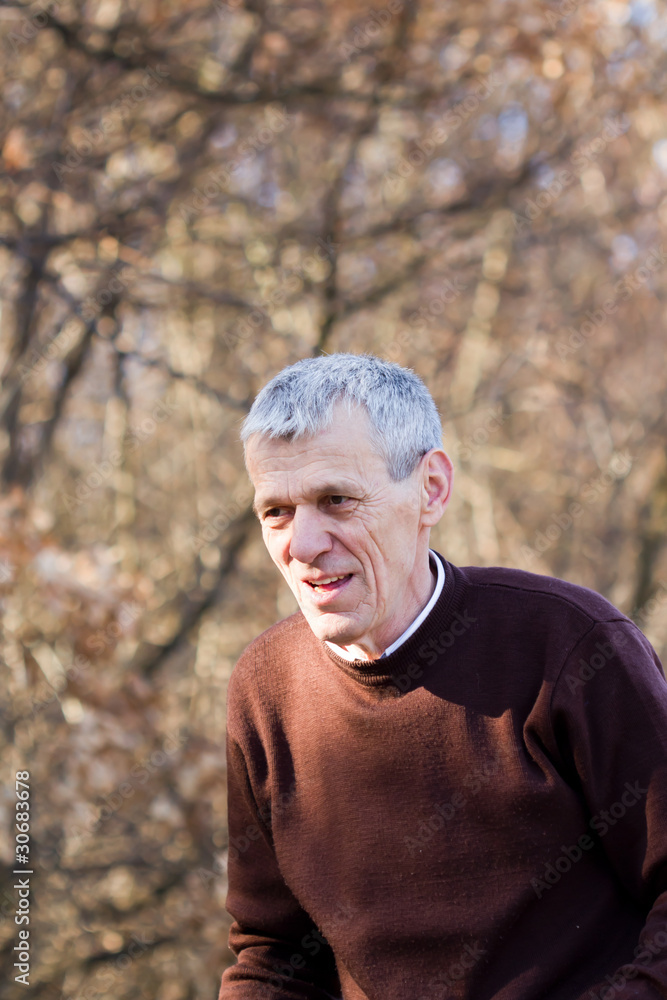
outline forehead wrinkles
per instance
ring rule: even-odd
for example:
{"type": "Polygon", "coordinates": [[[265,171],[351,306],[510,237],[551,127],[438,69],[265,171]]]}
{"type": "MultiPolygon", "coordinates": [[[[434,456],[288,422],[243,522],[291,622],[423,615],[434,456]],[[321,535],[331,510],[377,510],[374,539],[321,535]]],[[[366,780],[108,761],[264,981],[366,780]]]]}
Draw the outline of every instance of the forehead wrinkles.
{"type": "Polygon", "coordinates": [[[338,467],[334,467],[329,461],[314,459],[305,467],[299,465],[295,467],[290,463],[277,463],[258,472],[255,478],[256,499],[260,504],[266,496],[277,497],[291,501],[312,500],[325,492],[342,492],[349,491],[355,495],[364,494],[370,489],[377,489],[379,484],[361,475],[359,469],[338,467]]]}
{"type": "Polygon", "coordinates": [[[255,472],[255,477],[276,474],[308,476],[317,475],[320,470],[325,473],[346,475],[358,479],[365,479],[370,475],[375,480],[382,471],[386,476],[386,467],[384,461],[367,440],[357,438],[351,427],[346,434],[338,430],[335,434],[324,433],[320,436],[288,442],[280,439],[260,439],[249,446],[247,453],[249,471],[255,472]]]}
{"type": "Polygon", "coordinates": [[[257,467],[262,474],[270,474],[274,472],[304,473],[315,464],[330,468],[334,465],[342,469],[356,464],[356,456],[350,455],[350,449],[341,444],[333,447],[327,442],[314,442],[310,445],[301,448],[284,444],[279,448],[273,448],[268,444],[256,449],[250,453],[251,464],[257,467]]]}

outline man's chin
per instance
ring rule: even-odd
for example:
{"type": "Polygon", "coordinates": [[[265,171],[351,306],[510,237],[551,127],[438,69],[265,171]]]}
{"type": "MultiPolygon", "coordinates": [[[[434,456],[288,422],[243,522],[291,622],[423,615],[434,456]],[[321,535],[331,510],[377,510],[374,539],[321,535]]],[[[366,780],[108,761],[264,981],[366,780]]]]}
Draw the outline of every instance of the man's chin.
{"type": "Polygon", "coordinates": [[[315,611],[311,608],[300,608],[311,629],[317,638],[339,645],[347,645],[354,644],[363,634],[363,630],[360,626],[356,615],[352,612],[333,612],[315,611]]]}

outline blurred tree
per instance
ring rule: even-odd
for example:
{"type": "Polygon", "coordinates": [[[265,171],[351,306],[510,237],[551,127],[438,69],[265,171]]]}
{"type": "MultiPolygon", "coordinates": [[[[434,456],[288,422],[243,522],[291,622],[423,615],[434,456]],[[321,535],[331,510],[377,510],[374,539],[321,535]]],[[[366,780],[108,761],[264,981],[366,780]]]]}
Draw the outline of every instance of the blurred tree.
{"type": "MultiPolygon", "coordinates": [[[[454,562],[515,565],[593,586],[634,617],[664,656],[667,646],[667,493],[664,341],[667,203],[666,12],[652,0],[462,4],[388,0],[373,7],[344,2],[48,0],[0,4],[2,102],[0,201],[0,458],[4,488],[0,511],[4,771],[29,768],[33,787],[33,997],[211,998],[226,962],[224,723],[226,682],[245,643],[295,606],[263,551],[237,436],[240,421],[259,387],[284,364],[325,350],[370,351],[416,368],[441,407],[448,446],[457,462],[456,497],[432,542],[454,562]]],[[[12,981],[14,791],[8,781],[2,793],[1,859],[7,873],[0,909],[3,970],[12,981]]]]}

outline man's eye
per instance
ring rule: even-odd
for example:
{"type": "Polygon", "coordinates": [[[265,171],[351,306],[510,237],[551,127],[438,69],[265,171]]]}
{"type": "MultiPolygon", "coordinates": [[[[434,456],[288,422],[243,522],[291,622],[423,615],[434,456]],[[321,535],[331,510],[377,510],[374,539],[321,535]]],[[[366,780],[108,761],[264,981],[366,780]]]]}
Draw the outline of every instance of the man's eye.
{"type": "Polygon", "coordinates": [[[275,507],[268,510],[264,513],[264,518],[271,518],[280,517],[284,512],[284,508],[279,507],[275,507]]]}
{"type": "Polygon", "coordinates": [[[342,504],[348,498],[342,495],[330,495],[329,499],[332,505],[338,506],[342,504]]]}

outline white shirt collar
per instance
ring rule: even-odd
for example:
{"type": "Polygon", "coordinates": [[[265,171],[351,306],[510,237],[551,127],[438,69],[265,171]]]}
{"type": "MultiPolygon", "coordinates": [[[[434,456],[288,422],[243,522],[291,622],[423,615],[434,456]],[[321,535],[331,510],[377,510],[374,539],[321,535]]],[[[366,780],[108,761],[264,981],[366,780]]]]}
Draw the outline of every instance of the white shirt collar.
{"type": "MultiPolygon", "coordinates": [[[[397,649],[413,634],[426,618],[434,606],[442,591],[445,580],[445,570],[441,561],[433,550],[429,550],[431,561],[435,564],[437,571],[437,579],[434,591],[425,607],[402,634],[384,651],[380,658],[386,657],[397,649]]],[[[325,640],[330,648],[340,656],[351,662],[359,657],[340,646],[325,640]]]]}

